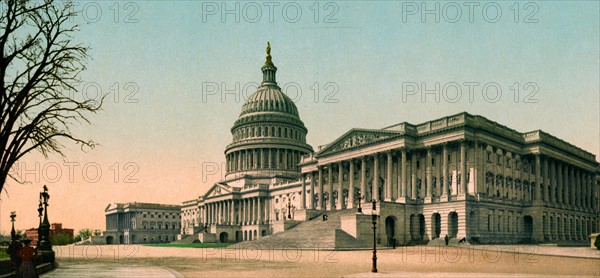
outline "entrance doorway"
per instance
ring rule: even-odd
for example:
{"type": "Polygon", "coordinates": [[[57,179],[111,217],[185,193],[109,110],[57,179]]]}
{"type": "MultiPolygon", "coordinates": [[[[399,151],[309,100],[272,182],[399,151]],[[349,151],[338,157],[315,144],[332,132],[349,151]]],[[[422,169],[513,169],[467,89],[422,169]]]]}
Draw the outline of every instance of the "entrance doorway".
{"type": "Polygon", "coordinates": [[[452,212],[448,214],[448,235],[450,238],[454,238],[457,236],[458,232],[458,215],[456,212],[452,212]]]}
{"type": "Polygon", "coordinates": [[[441,217],[439,213],[434,213],[432,216],[431,222],[432,224],[432,239],[439,238],[440,238],[441,228],[441,217]]]}
{"type": "Polygon", "coordinates": [[[385,220],[385,226],[387,238],[387,245],[391,247],[396,245],[395,238],[395,226],[396,220],[393,216],[388,216],[385,220]]]}
{"type": "Polygon", "coordinates": [[[221,232],[223,233],[220,233],[219,237],[219,241],[222,243],[228,242],[228,234],[225,232],[221,232]]]}

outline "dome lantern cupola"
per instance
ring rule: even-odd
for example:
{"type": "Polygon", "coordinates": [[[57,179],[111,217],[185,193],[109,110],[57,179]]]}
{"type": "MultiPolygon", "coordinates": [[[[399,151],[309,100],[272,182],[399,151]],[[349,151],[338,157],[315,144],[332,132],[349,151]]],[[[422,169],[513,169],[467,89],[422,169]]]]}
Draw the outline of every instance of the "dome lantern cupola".
{"type": "Polygon", "coordinates": [[[263,75],[263,81],[260,86],[277,86],[276,79],[276,73],[277,69],[273,63],[272,58],[270,54],[271,49],[270,44],[271,43],[267,42],[266,54],[267,54],[265,63],[261,69],[262,69],[263,75]]]}

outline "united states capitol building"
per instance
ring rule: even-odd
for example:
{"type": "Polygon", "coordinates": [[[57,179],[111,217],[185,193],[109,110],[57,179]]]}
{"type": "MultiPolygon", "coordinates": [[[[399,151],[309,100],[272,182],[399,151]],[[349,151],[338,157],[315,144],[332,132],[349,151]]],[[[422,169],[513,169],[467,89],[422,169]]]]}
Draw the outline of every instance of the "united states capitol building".
{"type": "Polygon", "coordinates": [[[368,246],[373,241],[372,214],[379,215],[377,222],[377,241],[380,245],[403,244],[421,244],[448,236],[454,239],[466,238],[470,243],[533,243],[588,244],[588,235],[599,231],[600,167],[593,154],[540,130],[522,133],[478,115],[462,113],[418,124],[404,122],[381,129],[351,129],[334,141],[314,149],[306,143],[307,128],[302,121],[296,105],[276,84],[276,70],[268,46],[266,61],[262,68],[263,82],[256,92],[248,98],[232,128],[233,141],[225,148],[226,176],[200,197],[182,203],[180,239],[196,239],[202,242],[244,242],[303,245],[316,242],[336,248],[368,246]]]}

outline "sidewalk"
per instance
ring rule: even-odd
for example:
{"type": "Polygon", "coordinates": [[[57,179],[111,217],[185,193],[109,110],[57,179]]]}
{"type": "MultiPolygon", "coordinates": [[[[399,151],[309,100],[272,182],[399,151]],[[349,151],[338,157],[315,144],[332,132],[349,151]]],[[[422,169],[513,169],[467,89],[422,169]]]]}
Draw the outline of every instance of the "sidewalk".
{"type": "Polygon", "coordinates": [[[97,277],[101,278],[106,277],[170,277],[178,278],[184,276],[173,270],[165,267],[137,265],[117,266],[111,263],[107,262],[105,263],[66,264],[63,264],[56,269],[40,276],[46,278],[61,277],[97,277]]]}

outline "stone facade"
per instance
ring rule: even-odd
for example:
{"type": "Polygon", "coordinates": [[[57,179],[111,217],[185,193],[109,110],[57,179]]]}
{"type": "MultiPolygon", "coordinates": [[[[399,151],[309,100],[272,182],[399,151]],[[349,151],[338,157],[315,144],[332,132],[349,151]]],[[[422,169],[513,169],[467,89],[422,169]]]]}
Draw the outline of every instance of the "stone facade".
{"type": "Polygon", "coordinates": [[[598,163],[593,155],[542,131],[520,133],[480,116],[461,113],[417,125],[404,123],[378,130],[354,129],[312,155],[304,156],[300,164],[304,177],[315,181],[314,193],[307,204],[309,209],[342,209],[355,207],[356,194],[360,194],[367,201],[374,199],[382,201],[382,206],[390,209],[389,214],[382,210],[381,219],[393,218],[399,242],[425,241],[446,236],[462,238],[484,243],[554,242],[571,243],[587,241],[588,236],[598,229],[598,163]],[[342,192],[343,199],[336,198],[342,192]]]}
{"type": "MultiPolygon", "coordinates": [[[[203,230],[201,238],[232,242],[253,240],[278,231],[292,228],[295,221],[306,221],[326,211],[363,208],[364,214],[371,214],[371,200],[377,200],[376,212],[380,215],[380,226],[385,232],[380,244],[390,244],[393,238],[400,244],[421,243],[447,235],[451,238],[466,238],[471,242],[493,243],[552,242],[566,244],[586,243],[590,234],[599,230],[600,168],[594,155],[540,130],[521,133],[480,116],[462,113],[416,125],[405,122],[382,129],[353,129],[315,151],[305,143],[306,129],[300,120],[295,104],[276,87],[275,69],[269,54],[263,70],[263,83],[256,93],[249,97],[232,129],[233,141],[225,150],[227,174],[224,180],[215,184],[206,194],[183,204],[182,233],[190,234],[203,230]]],[[[358,214],[342,217],[340,229],[360,240],[365,240],[371,230],[371,221],[358,214]]]]}
{"type": "Polygon", "coordinates": [[[124,204],[120,203],[109,204],[105,209],[106,221],[106,230],[103,234],[106,244],[132,244],[155,243],[176,241],[181,227],[180,225],[181,221],[181,206],[177,205],[169,205],[133,202],[124,204]]]}

